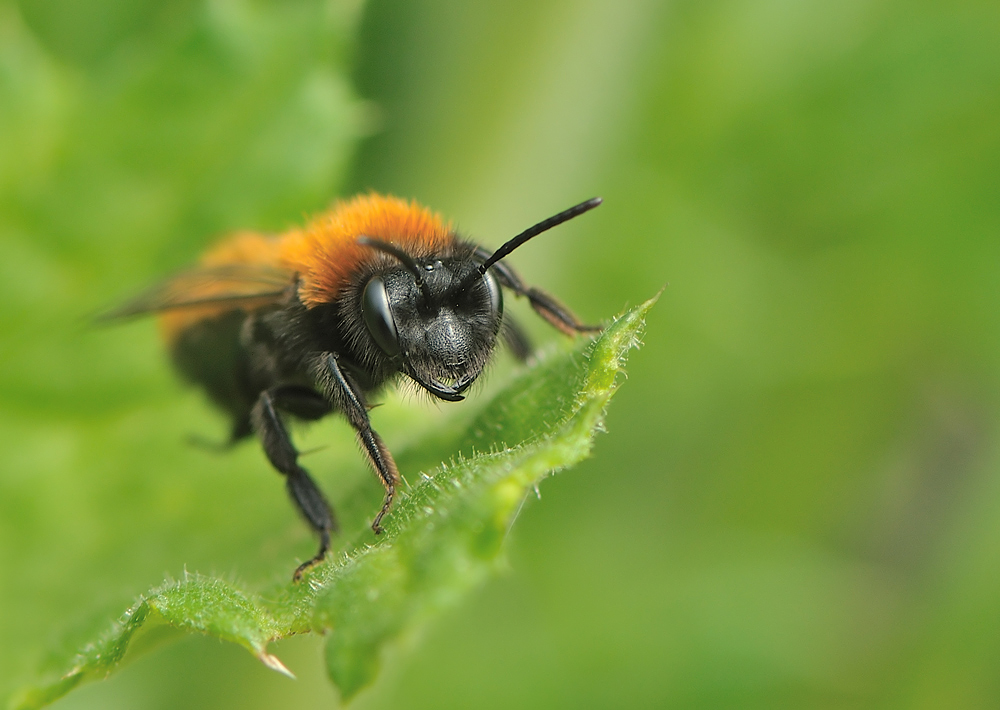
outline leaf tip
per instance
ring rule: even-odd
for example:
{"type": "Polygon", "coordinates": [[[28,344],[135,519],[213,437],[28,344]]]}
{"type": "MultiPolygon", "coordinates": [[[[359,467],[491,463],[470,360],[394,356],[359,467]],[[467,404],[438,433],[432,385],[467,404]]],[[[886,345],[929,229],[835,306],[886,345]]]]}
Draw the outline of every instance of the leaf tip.
{"type": "Polygon", "coordinates": [[[294,680],[297,678],[276,656],[262,651],[257,654],[257,658],[267,667],[272,670],[276,671],[294,680]]]}

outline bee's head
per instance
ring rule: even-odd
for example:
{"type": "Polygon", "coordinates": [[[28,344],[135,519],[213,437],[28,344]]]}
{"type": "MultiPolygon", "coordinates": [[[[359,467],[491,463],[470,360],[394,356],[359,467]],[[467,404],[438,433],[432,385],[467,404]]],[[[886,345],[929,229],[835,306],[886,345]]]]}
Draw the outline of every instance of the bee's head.
{"type": "Polygon", "coordinates": [[[431,258],[415,260],[389,244],[366,238],[363,243],[395,256],[401,266],[373,275],[365,285],[361,299],[362,319],[371,338],[384,355],[399,363],[400,369],[423,388],[438,398],[450,401],[462,400],[462,394],[481,374],[495,345],[501,325],[503,305],[501,288],[492,272],[479,270],[481,264],[470,257],[431,258]]]}
{"type": "Polygon", "coordinates": [[[532,238],[599,205],[598,197],[574,206],[527,229],[483,259],[471,245],[457,242],[454,256],[415,258],[393,244],[369,237],[359,237],[358,243],[371,247],[393,258],[394,266],[374,274],[364,285],[361,297],[361,311],[367,333],[380,351],[423,388],[437,397],[449,401],[462,400],[462,394],[481,374],[495,345],[501,325],[503,304],[500,285],[490,269],[495,263],[532,238]]]}

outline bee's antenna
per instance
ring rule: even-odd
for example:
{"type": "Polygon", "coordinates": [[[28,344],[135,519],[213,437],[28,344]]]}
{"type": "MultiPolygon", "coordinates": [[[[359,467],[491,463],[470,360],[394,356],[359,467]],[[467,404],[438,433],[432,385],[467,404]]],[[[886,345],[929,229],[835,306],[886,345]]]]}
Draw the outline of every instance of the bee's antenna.
{"type": "Polygon", "coordinates": [[[357,243],[368,246],[388,254],[396,258],[413,274],[417,286],[421,291],[425,299],[429,302],[431,301],[431,294],[427,285],[423,278],[420,267],[409,254],[388,242],[365,236],[357,238],[357,243]]]}
{"type": "Polygon", "coordinates": [[[495,251],[478,269],[480,275],[485,274],[486,270],[496,262],[503,258],[532,238],[560,224],[578,216],[602,204],[602,198],[595,197],[565,210],[528,228],[507,242],[495,251]]]}
{"type": "Polygon", "coordinates": [[[482,277],[491,266],[534,237],[564,222],[581,215],[603,203],[601,197],[595,197],[565,210],[530,227],[508,241],[499,248],[482,264],[478,266],[477,271],[465,279],[461,289],[467,288],[476,276],[482,277]]]}

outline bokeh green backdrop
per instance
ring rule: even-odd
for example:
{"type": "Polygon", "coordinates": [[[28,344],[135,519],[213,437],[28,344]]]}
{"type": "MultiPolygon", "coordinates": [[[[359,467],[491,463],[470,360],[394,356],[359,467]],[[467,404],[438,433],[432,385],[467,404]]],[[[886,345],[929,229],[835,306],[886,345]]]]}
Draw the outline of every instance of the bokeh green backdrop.
{"type": "MultiPolygon", "coordinates": [[[[231,228],[281,229],[343,194],[373,188],[423,200],[489,246],[577,200],[599,193],[607,202],[598,211],[539,240],[512,259],[528,279],[553,291],[589,320],[599,320],[666,287],[592,460],[547,482],[520,517],[509,543],[510,574],[493,581],[391,656],[379,683],[356,700],[356,707],[996,707],[1000,702],[1000,466],[996,437],[1000,407],[1000,5],[988,2],[731,0],[466,2],[373,0],[367,3],[3,1],[0,12],[0,692],[26,681],[52,650],[87,639],[143,590],[186,569],[254,581],[276,579],[312,544],[254,446],[214,460],[182,444],[186,433],[222,434],[222,423],[169,373],[150,322],[94,331],[87,315],[191,260],[216,233],[231,228]]],[[[58,707],[311,707],[336,704],[312,638],[284,640],[274,649],[301,677],[296,683],[265,670],[240,649],[193,637],[141,657],[112,679],[73,691],[58,707]]],[[[343,426],[333,421],[308,433],[312,445],[332,444],[310,464],[333,498],[366,475],[343,426]]],[[[403,443],[421,405],[405,402],[385,410],[389,435],[403,443]]],[[[532,322],[538,340],[555,337],[532,322]]]]}

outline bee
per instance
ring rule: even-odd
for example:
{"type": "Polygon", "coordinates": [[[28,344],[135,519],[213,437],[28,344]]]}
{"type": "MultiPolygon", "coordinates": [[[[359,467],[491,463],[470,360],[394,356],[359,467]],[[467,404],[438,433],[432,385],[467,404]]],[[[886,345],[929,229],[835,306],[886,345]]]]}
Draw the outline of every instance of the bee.
{"type": "Polygon", "coordinates": [[[585,201],[530,227],[492,252],[462,238],[439,216],[417,203],[370,193],[339,203],[304,226],[274,237],[248,232],[234,234],[207,252],[196,267],[167,280],[108,315],[118,318],[156,312],[175,367],[231,419],[230,445],[255,434],[272,466],[283,475],[292,501],[319,539],[318,553],[295,569],[293,580],[324,559],[337,526],[331,505],[300,462],[286,419],[313,421],[337,412],[355,429],[360,446],[385,490],[383,503],[370,526],[377,535],[395,499],[400,477],[392,455],[370,422],[368,400],[391,382],[404,376],[437,399],[455,403],[478,378],[501,339],[522,362],[531,350],[522,329],[504,313],[504,290],[528,299],[534,311],[565,335],[595,332],[600,327],[586,325],[553,297],[528,285],[502,260],[530,239],[601,204],[600,197],[585,201]]]}

